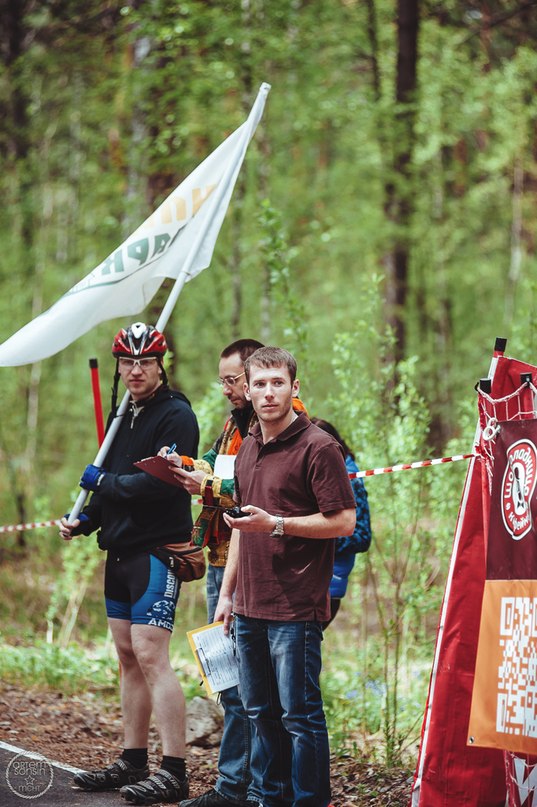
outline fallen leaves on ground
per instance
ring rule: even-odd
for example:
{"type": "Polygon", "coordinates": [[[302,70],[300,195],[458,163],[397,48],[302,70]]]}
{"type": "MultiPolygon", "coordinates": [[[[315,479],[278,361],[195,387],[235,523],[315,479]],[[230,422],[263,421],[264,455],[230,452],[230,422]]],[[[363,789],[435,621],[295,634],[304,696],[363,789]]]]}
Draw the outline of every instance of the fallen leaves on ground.
{"type": "MultiPolygon", "coordinates": [[[[118,704],[97,692],[87,692],[77,696],[67,696],[57,692],[2,684],[0,688],[1,717],[0,724],[0,738],[9,744],[39,753],[51,760],[86,769],[98,767],[113,760],[121,747],[121,716],[118,704]]],[[[349,756],[332,758],[332,800],[335,807],[407,807],[410,798],[411,772],[403,769],[386,769],[379,765],[349,756]]],[[[218,748],[201,748],[191,745],[188,749],[187,763],[191,782],[191,798],[199,795],[212,787],[216,777],[218,748]]],[[[159,741],[156,732],[152,728],[149,741],[150,761],[154,768],[158,766],[159,741]]]]}

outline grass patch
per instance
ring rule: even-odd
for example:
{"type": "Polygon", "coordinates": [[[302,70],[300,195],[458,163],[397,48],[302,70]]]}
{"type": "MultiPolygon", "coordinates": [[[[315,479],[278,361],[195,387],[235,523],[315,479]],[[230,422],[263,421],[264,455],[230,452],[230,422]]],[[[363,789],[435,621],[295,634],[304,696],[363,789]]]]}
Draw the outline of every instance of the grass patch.
{"type": "MultiPolygon", "coordinates": [[[[90,648],[73,643],[64,648],[39,640],[33,645],[10,645],[0,636],[0,678],[3,682],[60,691],[68,696],[90,691],[118,691],[118,681],[119,667],[116,654],[109,641],[99,642],[90,648]]],[[[200,694],[199,678],[194,660],[175,652],[172,656],[172,664],[188,700],[200,694]]]]}
{"type": "Polygon", "coordinates": [[[73,694],[90,689],[106,689],[115,686],[117,681],[117,660],[115,664],[104,647],[94,651],[75,645],[63,648],[40,641],[31,646],[19,645],[15,646],[2,642],[0,649],[0,677],[4,682],[45,687],[61,691],[67,694],[73,694]]]}

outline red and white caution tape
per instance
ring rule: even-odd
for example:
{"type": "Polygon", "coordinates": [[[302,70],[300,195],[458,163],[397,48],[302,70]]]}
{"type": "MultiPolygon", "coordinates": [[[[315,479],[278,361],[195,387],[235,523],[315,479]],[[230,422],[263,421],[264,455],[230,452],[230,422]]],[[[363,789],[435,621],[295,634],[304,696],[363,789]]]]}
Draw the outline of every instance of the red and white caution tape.
{"type": "Polygon", "coordinates": [[[441,458],[424,460],[406,464],[399,464],[389,467],[366,470],[348,474],[350,478],[361,478],[369,476],[384,474],[404,470],[408,470],[436,465],[459,461],[469,459],[476,456],[474,453],[441,458]]]}
{"type": "MultiPolygon", "coordinates": [[[[472,458],[476,454],[464,454],[441,458],[424,460],[406,464],[399,464],[388,467],[365,470],[349,474],[349,478],[361,478],[370,476],[390,473],[405,470],[409,470],[464,460],[472,458]]],[[[49,521],[34,522],[12,525],[0,526],[0,534],[46,527],[54,527],[60,525],[60,520],[47,520],[49,521]]],[[[201,499],[198,503],[202,503],[201,499]]]]}
{"type": "Polygon", "coordinates": [[[0,526],[0,533],[14,532],[19,531],[25,531],[31,529],[37,528],[59,526],[60,524],[60,520],[49,520],[47,521],[24,523],[13,525],[0,526]]]}

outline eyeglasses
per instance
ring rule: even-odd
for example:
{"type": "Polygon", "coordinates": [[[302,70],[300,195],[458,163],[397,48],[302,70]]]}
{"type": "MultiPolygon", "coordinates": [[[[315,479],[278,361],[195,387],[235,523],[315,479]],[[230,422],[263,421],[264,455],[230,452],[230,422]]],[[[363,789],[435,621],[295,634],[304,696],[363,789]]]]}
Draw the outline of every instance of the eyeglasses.
{"type": "Polygon", "coordinates": [[[226,376],[223,378],[218,378],[218,383],[222,386],[229,386],[227,387],[235,386],[240,378],[246,374],[244,370],[242,373],[236,376],[226,376]]]}
{"type": "Polygon", "coordinates": [[[132,371],[137,364],[141,371],[146,371],[157,362],[157,357],[149,357],[136,359],[121,357],[119,359],[119,367],[122,369],[132,371]]]}

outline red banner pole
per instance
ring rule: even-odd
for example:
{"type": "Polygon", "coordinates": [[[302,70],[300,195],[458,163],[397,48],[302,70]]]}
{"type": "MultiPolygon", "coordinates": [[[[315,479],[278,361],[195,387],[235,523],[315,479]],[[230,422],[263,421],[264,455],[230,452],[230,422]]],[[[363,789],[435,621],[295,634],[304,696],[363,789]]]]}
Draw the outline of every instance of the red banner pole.
{"type": "Polygon", "coordinates": [[[89,362],[91,377],[93,397],[98,443],[100,447],[104,438],[104,424],[99,377],[98,362],[96,358],[91,358],[89,362]]]}

